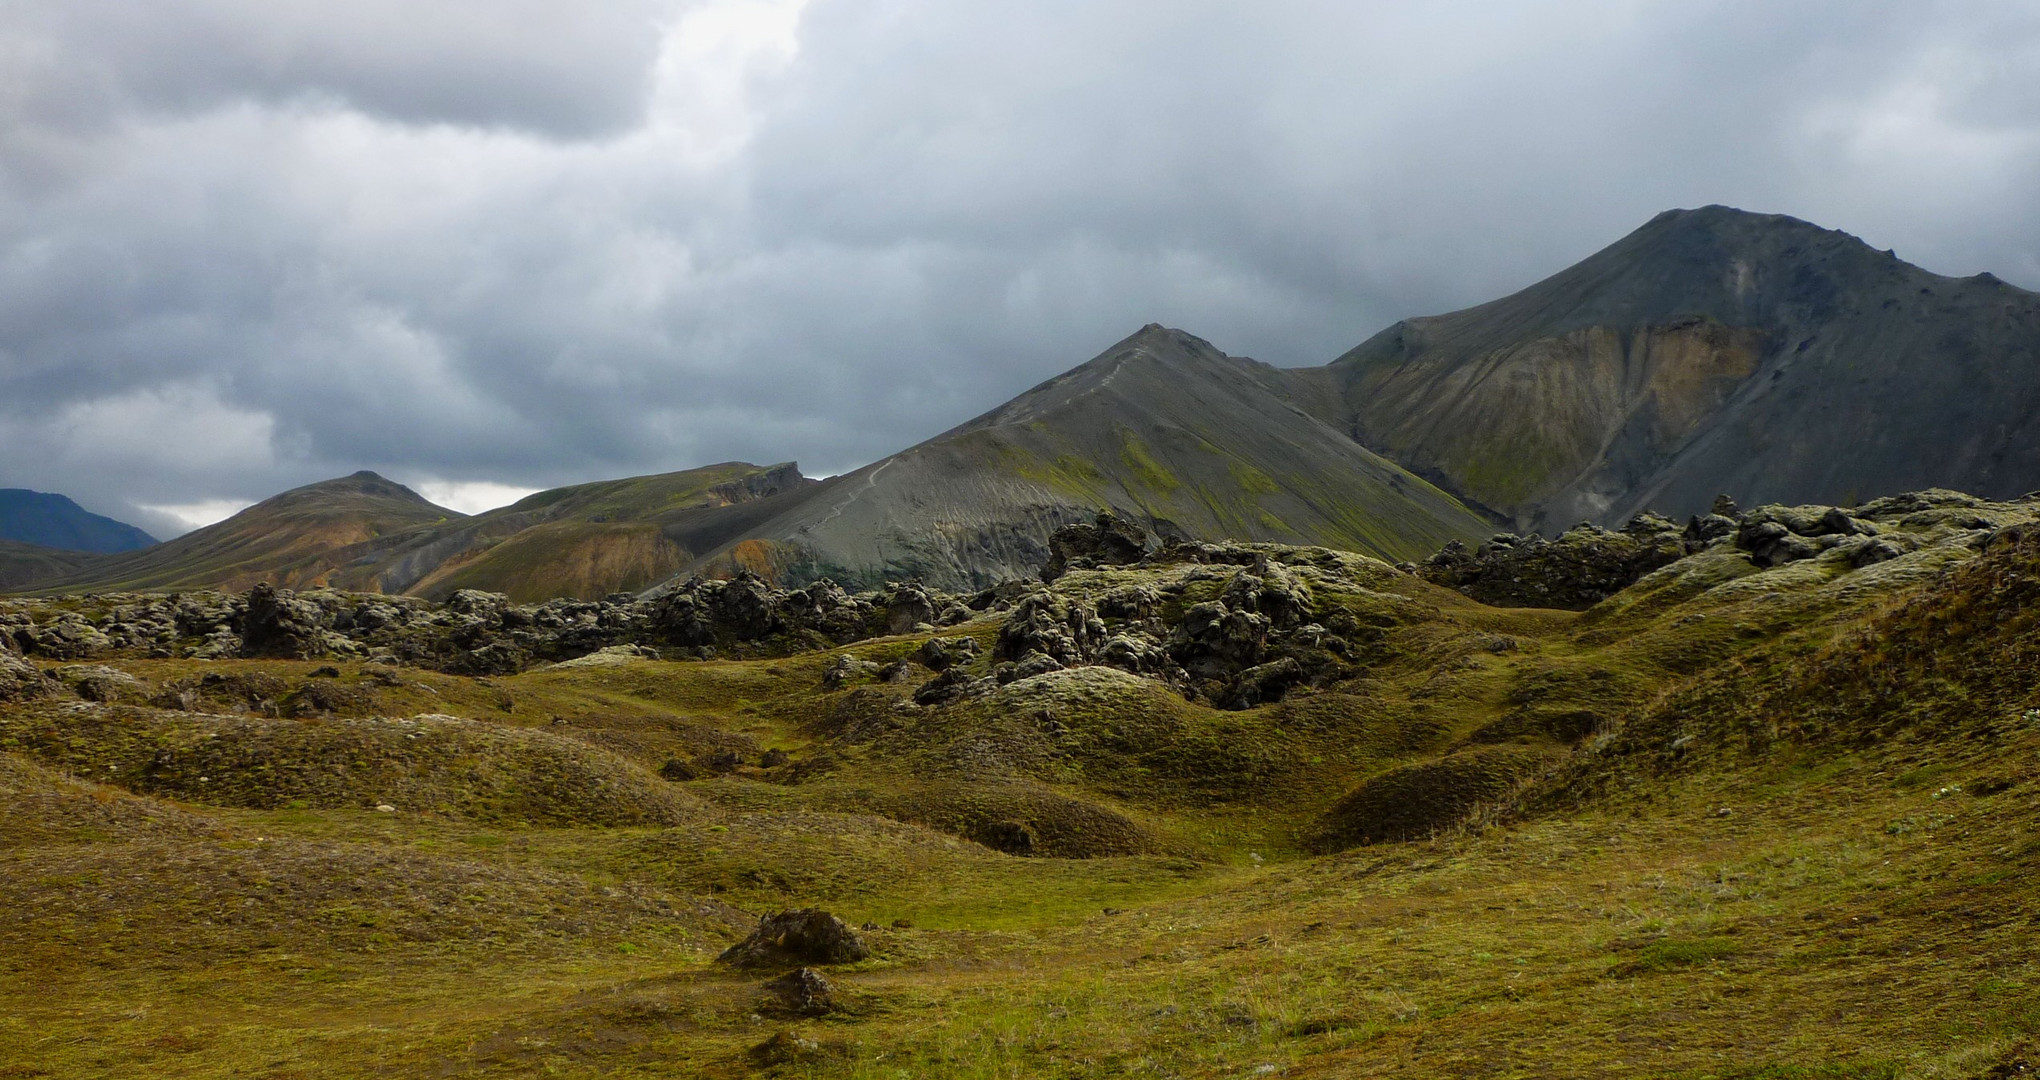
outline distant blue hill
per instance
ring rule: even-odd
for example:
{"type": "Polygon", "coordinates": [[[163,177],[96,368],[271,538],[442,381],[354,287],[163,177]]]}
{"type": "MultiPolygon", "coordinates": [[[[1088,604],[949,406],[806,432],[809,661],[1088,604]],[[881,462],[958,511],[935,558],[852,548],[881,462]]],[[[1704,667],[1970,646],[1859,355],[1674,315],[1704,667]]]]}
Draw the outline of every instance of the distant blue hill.
{"type": "Polygon", "coordinates": [[[85,510],[66,496],[23,489],[0,489],[0,538],[52,548],[97,553],[125,552],[153,546],[159,541],[138,528],[85,510]]]}

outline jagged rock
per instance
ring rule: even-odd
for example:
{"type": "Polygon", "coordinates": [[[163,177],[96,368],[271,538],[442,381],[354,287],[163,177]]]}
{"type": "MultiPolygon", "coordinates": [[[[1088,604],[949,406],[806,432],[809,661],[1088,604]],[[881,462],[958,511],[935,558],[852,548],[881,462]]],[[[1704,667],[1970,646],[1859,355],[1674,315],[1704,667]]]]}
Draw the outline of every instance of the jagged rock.
{"type": "Polygon", "coordinates": [[[1268,619],[1271,627],[1278,630],[1294,628],[1309,621],[1313,602],[1309,586],[1287,568],[1262,556],[1251,570],[1237,571],[1221,597],[1232,609],[1257,612],[1268,619]]]}
{"type": "Polygon", "coordinates": [[[1718,514],[1709,514],[1704,516],[1695,516],[1690,519],[1682,534],[1688,553],[1696,552],[1722,539],[1733,537],[1738,529],[1734,518],[1718,514]]]}
{"type": "Polygon", "coordinates": [[[834,1010],[833,987],[820,973],[809,967],[801,967],[762,985],[769,1001],[777,1009],[803,1016],[820,1016],[834,1010]]]}
{"type": "Polygon", "coordinates": [[[1863,545],[1851,555],[1851,564],[1856,568],[1861,568],[1897,558],[1907,553],[1905,548],[1894,541],[1880,538],[1871,540],[1863,545]]]}
{"type": "Polygon", "coordinates": [[[1161,642],[1145,632],[1133,631],[1116,634],[1107,639],[1099,649],[1097,659],[1103,665],[1136,674],[1155,676],[1173,681],[1185,677],[1180,669],[1161,642]]]}
{"type": "Polygon", "coordinates": [[[1716,516],[1734,519],[1740,515],[1740,510],[1735,500],[1727,494],[1719,494],[1714,498],[1710,511],[1710,516],[1716,516]]]}
{"type": "Polygon", "coordinates": [[[40,669],[28,662],[8,654],[0,654],[0,702],[22,701],[45,696],[52,690],[51,680],[46,679],[40,669]]]}
{"type": "Polygon", "coordinates": [[[1153,538],[1145,528],[1109,509],[1100,511],[1093,523],[1076,523],[1057,529],[1049,538],[1050,557],[1041,574],[1043,581],[1053,582],[1071,570],[1138,564],[1153,546],[1153,538]]]}
{"type": "Polygon", "coordinates": [[[1307,679],[1307,674],[1301,664],[1294,657],[1284,657],[1243,670],[1230,681],[1219,702],[1222,707],[1240,709],[1280,701],[1290,689],[1307,679]]]}
{"type": "Polygon", "coordinates": [[[861,660],[847,655],[837,657],[823,673],[822,684],[826,690],[836,690],[853,681],[878,678],[883,666],[873,662],[861,660]]]}
{"type": "Polygon", "coordinates": [[[1642,576],[1687,554],[1687,537],[1674,522],[1654,513],[1636,516],[1620,533],[1583,523],[1551,541],[1539,536],[1495,535],[1474,553],[1453,542],[1421,566],[1418,573],[1434,583],[1450,587],[1486,604],[1583,610],[1630,585],[1642,576]]]}
{"type": "Polygon", "coordinates": [[[1773,567],[1816,556],[1838,544],[1842,538],[1879,535],[1876,526],[1835,507],[1766,505],[1746,512],[1738,518],[1735,542],[1737,547],[1750,553],[1752,561],[1761,566],[1773,567]]]}
{"type": "Polygon", "coordinates": [[[61,612],[48,624],[21,627],[15,632],[16,642],[25,653],[62,660],[83,659],[100,654],[113,647],[111,639],[76,612],[61,612]]]}
{"type": "Polygon", "coordinates": [[[967,663],[979,654],[979,646],[975,639],[965,636],[945,638],[931,638],[917,651],[916,658],[923,666],[938,672],[945,671],[953,665],[967,663]]]}
{"type": "Polygon", "coordinates": [[[998,680],[1002,683],[1062,670],[1067,666],[1052,656],[1038,651],[1027,654],[1013,664],[1009,671],[1002,673],[998,680]]]}
{"type": "Polygon", "coordinates": [[[1265,653],[1270,625],[1268,618],[1256,612],[1232,609],[1222,601],[1208,601],[1193,606],[1184,612],[1182,620],[1171,630],[1167,647],[1171,657],[1193,674],[1202,678],[1223,678],[1238,670],[1260,663],[1265,653]]]}
{"type": "Polygon", "coordinates": [[[499,615],[509,604],[508,597],[503,594],[470,589],[461,589],[454,592],[445,602],[446,609],[456,613],[482,618],[490,618],[499,615]]]}
{"type": "Polygon", "coordinates": [[[325,654],[323,635],[324,613],[318,605],[301,599],[288,590],[278,590],[264,582],[254,587],[247,595],[239,655],[250,658],[310,659],[325,654]]]}
{"type": "Polygon", "coordinates": [[[775,598],[769,586],[755,574],[746,571],[725,582],[715,583],[718,587],[709,593],[713,618],[738,641],[752,641],[765,637],[775,629],[777,623],[775,598]]]}
{"type": "Polygon", "coordinates": [[[963,667],[951,667],[917,689],[913,698],[916,704],[925,705],[945,704],[969,696],[980,696],[997,686],[996,679],[972,677],[963,667]]]}
{"type": "Polygon", "coordinates": [[[913,632],[918,626],[933,625],[939,614],[934,599],[917,582],[896,586],[885,604],[885,619],[887,632],[895,635],[913,632]]]}
{"type": "Polygon", "coordinates": [[[1065,666],[1082,662],[1093,655],[1106,636],[1105,626],[1095,610],[1081,600],[1065,597],[1051,591],[1042,590],[1029,594],[1017,603],[1002,627],[993,654],[996,660],[1019,660],[1031,653],[1039,653],[1065,666]]]}
{"type": "Polygon", "coordinates": [[[765,917],[751,934],[719,955],[717,962],[748,968],[793,965],[853,963],[869,956],[869,949],[842,920],[820,909],[803,908],[765,917]]]}

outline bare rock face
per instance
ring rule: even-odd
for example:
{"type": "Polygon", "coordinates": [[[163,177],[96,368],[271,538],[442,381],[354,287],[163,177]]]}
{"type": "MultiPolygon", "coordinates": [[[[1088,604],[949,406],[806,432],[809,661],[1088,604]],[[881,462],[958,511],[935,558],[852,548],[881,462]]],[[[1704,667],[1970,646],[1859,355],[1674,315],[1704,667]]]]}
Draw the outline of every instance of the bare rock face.
{"type": "Polygon", "coordinates": [[[718,962],[745,968],[799,965],[852,963],[869,957],[869,950],[846,923],[837,917],[819,909],[808,908],[791,910],[764,918],[753,933],[718,956],[718,962]]]}

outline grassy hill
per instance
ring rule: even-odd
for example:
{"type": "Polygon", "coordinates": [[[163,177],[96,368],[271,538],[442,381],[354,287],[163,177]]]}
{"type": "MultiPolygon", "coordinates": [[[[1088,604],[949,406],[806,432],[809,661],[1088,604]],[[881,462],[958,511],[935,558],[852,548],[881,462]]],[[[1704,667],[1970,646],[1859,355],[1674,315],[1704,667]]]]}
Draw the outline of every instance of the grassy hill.
{"type": "Polygon", "coordinates": [[[301,487],[270,498],[231,517],[149,549],[100,560],[72,574],[35,585],[43,591],[165,591],[200,588],[244,590],[263,580],[291,589],[322,585],[360,551],[382,552],[416,540],[426,530],[461,519],[465,515],[431,503],[401,485],[365,471],[350,476],[301,487]]]}
{"type": "Polygon", "coordinates": [[[146,551],[85,561],[7,556],[19,568],[11,587],[41,592],[217,590],[240,591],[264,580],[285,588],[329,587],[441,597],[463,587],[505,593],[522,602],[561,596],[591,598],[648,587],[686,565],[706,543],[718,542],[719,511],[737,504],[811,484],[790,464],[766,467],[730,462],[688,471],[572,486],[540,492],[505,508],[472,517],[432,504],[400,485],[368,472],[291,490],[217,523],[146,551]]]}
{"type": "Polygon", "coordinates": [[[1700,548],[1584,612],[1489,607],[1362,555],[1281,545],[1238,549],[1241,560],[1071,570],[1032,603],[941,631],[980,643],[958,671],[985,676],[1026,611],[1097,610],[1111,635],[1139,625],[1179,628],[1281,582],[1290,641],[1317,650],[1338,677],[1244,709],[1113,667],[1052,669],[944,703],[918,703],[925,633],[770,659],[669,662],[615,654],[483,680],[361,662],[110,659],[116,671],[46,662],[0,714],[0,1067],[18,1075],[268,1075],[1293,1076],[2007,1077],[2040,1062],[2040,954],[2026,884],[2040,868],[2033,762],[2040,749],[2040,670],[2032,663],[2040,507],[1941,494],[1862,507],[1876,531],[1778,565],[1731,541],[1700,548]],[[758,973],[713,962],[761,913],[824,906],[860,930],[872,957],[824,969],[836,1008],[806,1016],[775,1002],[758,973]],[[1018,829],[1035,840],[1032,856],[1006,854],[1018,829]]]}

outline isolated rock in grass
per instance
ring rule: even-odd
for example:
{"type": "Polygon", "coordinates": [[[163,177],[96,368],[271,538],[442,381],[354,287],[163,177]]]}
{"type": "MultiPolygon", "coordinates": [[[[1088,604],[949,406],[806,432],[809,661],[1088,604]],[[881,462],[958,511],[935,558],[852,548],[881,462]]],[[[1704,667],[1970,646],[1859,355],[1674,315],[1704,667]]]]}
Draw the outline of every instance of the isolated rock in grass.
{"type": "Polygon", "coordinates": [[[979,646],[975,639],[965,636],[932,638],[925,642],[916,655],[916,659],[931,670],[942,672],[956,665],[967,663],[979,654],[979,646]]]}
{"type": "Polygon", "coordinates": [[[833,987],[821,974],[812,968],[804,966],[768,982],[763,987],[772,1006],[802,1016],[819,1016],[834,1010],[833,987]]]}
{"type": "Polygon", "coordinates": [[[823,672],[822,683],[825,690],[836,690],[849,683],[878,678],[883,665],[842,654],[823,672]]]}
{"type": "Polygon", "coordinates": [[[814,1040],[796,1036],[790,1031],[782,1029],[766,1040],[750,1048],[748,1055],[758,1065],[767,1067],[792,1064],[818,1057],[822,1054],[822,1046],[814,1040]]]}
{"type": "Polygon", "coordinates": [[[718,962],[749,968],[791,965],[851,963],[869,957],[869,950],[844,921],[820,909],[806,908],[792,910],[765,917],[753,933],[718,956],[718,962]]]}

